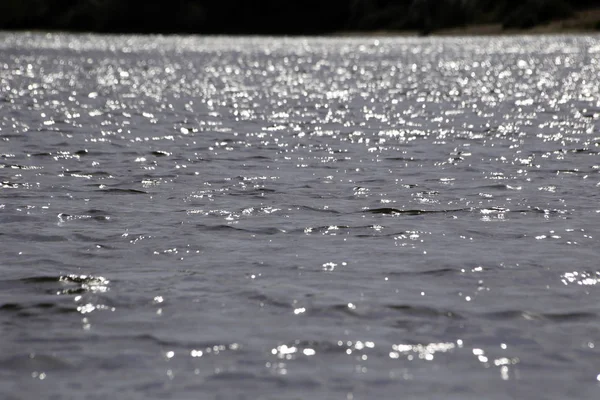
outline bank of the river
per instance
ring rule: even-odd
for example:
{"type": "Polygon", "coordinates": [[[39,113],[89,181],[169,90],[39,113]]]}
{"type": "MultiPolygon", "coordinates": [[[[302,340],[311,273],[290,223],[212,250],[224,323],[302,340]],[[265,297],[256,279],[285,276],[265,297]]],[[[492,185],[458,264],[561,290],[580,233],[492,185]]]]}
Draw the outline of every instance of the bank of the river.
{"type": "Polygon", "coordinates": [[[591,0],[403,0],[389,1],[353,0],[330,0],[324,3],[316,0],[290,0],[284,3],[271,0],[260,0],[250,3],[239,0],[180,0],[174,1],[156,0],[142,7],[116,0],[78,2],[69,0],[3,0],[0,4],[0,30],[41,30],[110,33],[157,34],[246,35],[325,35],[337,32],[349,32],[364,34],[390,32],[395,35],[415,33],[421,35],[438,34],[486,34],[535,32],[594,31],[600,28],[600,5],[591,0]]]}
{"type": "Polygon", "coordinates": [[[573,33],[600,32],[600,7],[591,9],[576,12],[573,16],[566,18],[539,25],[526,29],[505,29],[502,24],[474,24],[456,28],[444,29],[431,33],[434,35],[487,35],[510,34],[540,34],[573,33]]]}
{"type": "MultiPolygon", "coordinates": [[[[474,24],[468,24],[464,26],[435,30],[426,34],[433,36],[482,36],[491,35],[556,34],[561,34],[600,33],[600,7],[589,9],[576,12],[570,17],[553,21],[528,28],[506,28],[500,23],[474,24]]],[[[358,31],[346,31],[334,33],[337,36],[422,36],[425,34],[418,30],[376,30],[368,32],[358,31]]]]}

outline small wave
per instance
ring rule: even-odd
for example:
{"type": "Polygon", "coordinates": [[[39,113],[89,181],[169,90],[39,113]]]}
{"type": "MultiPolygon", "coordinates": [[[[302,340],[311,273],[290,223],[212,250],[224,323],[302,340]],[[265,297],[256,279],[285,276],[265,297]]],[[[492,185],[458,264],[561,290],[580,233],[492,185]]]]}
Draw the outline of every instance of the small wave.
{"type": "Polygon", "coordinates": [[[61,213],[56,216],[59,220],[59,224],[62,224],[66,222],[80,220],[92,220],[100,222],[105,222],[110,221],[111,217],[107,215],[92,215],[85,214],[79,215],[72,215],[65,213],[61,213]]]}
{"type": "Polygon", "coordinates": [[[385,227],[380,225],[365,225],[359,226],[337,225],[324,225],[322,226],[318,226],[293,229],[288,232],[293,233],[302,233],[308,235],[312,234],[331,235],[352,234],[356,237],[361,238],[382,237],[398,235],[404,233],[399,231],[389,232],[384,232],[385,227]]]}
{"type": "Polygon", "coordinates": [[[34,157],[51,157],[53,154],[50,152],[38,152],[36,153],[32,153],[31,156],[34,157]]]}
{"type": "Polygon", "coordinates": [[[35,288],[42,288],[47,294],[70,295],[88,293],[103,293],[109,290],[110,281],[102,276],[83,275],[69,274],[71,275],[51,276],[37,276],[20,279],[16,281],[4,281],[2,286],[6,285],[10,287],[21,284],[35,288]]]}
{"type": "Polygon", "coordinates": [[[5,181],[1,181],[0,184],[0,188],[7,189],[16,189],[22,187],[22,184],[16,183],[17,182],[5,181]]]}
{"type": "Polygon", "coordinates": [[[426,210],[416,209],[402,210],[394,208],[389,208],[386,207],[382,208],[367,209],[363,211],[365,211],[373,214],[396,215],[418,215],[425,214],[448,213],[468,211],[471,209],[467,208],[460,209],[438,210],[426,210]]]}
{"type": "Polygon", "coordinates": [[[547,313],[543,314],[544,318],[545,318],[554,322],[567,322],[584,320],[591,321],[596,321],[598,317],[597,313],[587,312],[567,312],[565,313],[547,313]]]}
{"type": "Polygon", "coordinates": [[[502,320],[512,320],[523,319],[533,321],[569,322],[584,320],[595,320],[598,316],[596,313],[579,311],[574,312],[554,313],[539,313],[522,310],[506,310],[502,311],[496,311],[483,314],[488,318],[502,320]]]}
{"type": "Polygon", "coordinates": [[[277,192],[273,189],[263,188],[254,188],[256,189],[241,190],[231,191],[230,194],[232,196],[255,196],[262,197],[266,194],[271,194],[277,192]]]}
{"type": "Polygon", "coordinates": [[[385,306],[387,309],[399,312],[403,315],[423,318],[440,317],[456,319],[464,319],[461,315],[453,311],[442,309],[425,306],[421,306],[402,304],[390,304],[385,306]]]}
{"type": "Polygon", "coordinates": [[[364,340],[349,340],[347,339],[335,341],[316,339],[312,340],[300,339],[281,343],[271,349],[271,354],[280,359],[292,360],[302,358],[309,358],[316,355],[341,355],[345,356],[352,353],[359,354],[373,353],[381,355],[384,349],[375,345],[374,341],[364,340]]]}
{"type": "Polygon", "coordinates": [[[296,208],[303,211],[310,211],[322,213],[333,214],[341,214],[343,213],[339,211],[331,208],[319,208],[311,206],[301,205],[291,205],[290,208],[296,208]]]}
{"type": "Polygon", "coordinates": [[[571,153],[582,153],[588,155],[598,155],[599,153],[588,148],[578,148],[576,149],[572,149],[568,151],[571,153]]]}
{"type": "Polygon", "coordinates": [[[148,192],[146,191],[136,189],[126,188],[127,189],[119,188],[104,188],[97,191],[99,191],[107,193],[118,194],[148,194],[148,192]]]}
{"type": "Polygon", "coordinates": [[[396,161],[411,162],[415,162],[426,161],[423,159],[421,159],[413,157],[385,157],[387,158],[383,158],[387,161],[396,161]]]}
{"type": "Polygon", "coordinates": [[[276,308],[289,309],[291,308],[291,303],[285,301],[279,300],[273,297],[263,293],[255,293],[247,294],[247,299],[253,301],[258,302],[262,305],[268,305],[276,307],[276,308]]]}
{"type": "Polygon", "coordinates": [[[43,167],[35,166],[29,166],[18,164],[8,164],[0,163],[0,168],[16,169],[23,170],[36,170],[43,169],[43,167]]]}
{"type": "Polygon", "coordinates": [[[430,269],[419,271],[401,271],[403,272],[393,271],[389,272],[385,275],[394,276],[401,276],[414,275],[418,276],[422,275],[427,276],[437,276],[435,277],[459,274],[461,270],[445,267],[442,268],[430,269]]]}
{"type": "Polygon", "coordinates": [[[173,153],[171,153],[164,151],[152,151],[151,154],[157,157],[162,157],[169,156],[173,153]]]}
{"type": "Polygon", "coordinates": [[[217,225],[207,225],[197,224],[196,227],[203,231],[211,231],[215,232],[224,231],[233,231],[250,233],[254,234],[271,235],[285,233],[285,231],[281,229],[273,227],[242,228],[236,226],[223,224],[217,225]]]}

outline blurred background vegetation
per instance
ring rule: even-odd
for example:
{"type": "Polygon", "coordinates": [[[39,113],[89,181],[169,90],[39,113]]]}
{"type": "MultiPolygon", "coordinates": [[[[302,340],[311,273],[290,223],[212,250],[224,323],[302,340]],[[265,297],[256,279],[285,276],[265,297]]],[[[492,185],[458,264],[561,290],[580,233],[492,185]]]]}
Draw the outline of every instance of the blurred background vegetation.
{"type": "MultiPolygon", "coordinates": [[[[60,30],[106,32],[235,34],[320,34],[345,32],[386,31],[414,31],[426,34],[442,30],[477,25],[493,24],[503,29],[527,29],[558,20],[566,20],[591,10],[600,11],[599,1],[595,0],[251,0],[148,0],[142,5],[124,0],[0,0],[0,29],[11,30],[60,30]]],[[[588,18],[582,29],[599,29],[600,25],[596,20],[588,18]]]]}

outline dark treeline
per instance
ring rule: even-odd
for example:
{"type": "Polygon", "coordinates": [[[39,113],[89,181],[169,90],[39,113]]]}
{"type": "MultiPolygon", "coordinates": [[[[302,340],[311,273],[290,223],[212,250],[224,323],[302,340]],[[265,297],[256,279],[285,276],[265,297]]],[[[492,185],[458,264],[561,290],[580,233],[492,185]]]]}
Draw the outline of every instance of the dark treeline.
{"type": "Polygon", "coordinates": [[[408,30],[429,33],[438,30],[476,24],[500,24],[505,28],[525,29],[554,20],[568,18],[577,11],[598,6],[598,0],[251,0],[149,0],[143,3],[120,0],[0,0],[0,29],[18,30],[23,29],[63,30],[109,32],[239,34],[320,34],[347,31],[403,31],[408,30]]]}

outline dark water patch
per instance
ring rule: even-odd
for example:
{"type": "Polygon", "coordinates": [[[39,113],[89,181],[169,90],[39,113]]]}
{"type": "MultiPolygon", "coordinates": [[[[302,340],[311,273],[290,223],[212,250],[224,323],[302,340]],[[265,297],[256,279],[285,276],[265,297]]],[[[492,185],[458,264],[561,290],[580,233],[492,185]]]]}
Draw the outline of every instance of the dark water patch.
{"type": "Polygon", "coordinates": [[[25,241],[31,241],[43,243],[47,243],[64,242],[69,240],[68,238],[62,235],[39,234],[37,233],[28,233],[26,234],[12,234],[11,237],[13,239],[19,239],[25,241]]]}
{"type": "MultiPolygon", "coordinates": [[[[136,342],[144,343],[144,342],[166,347],[177,346],[182,345],[178,341],[163,339],[153,334],[145,333],[146,334],[135,335],[133,338],[136,342]]],[[[116,336],[115,339],[127,341],[132,338],[130,336],[116,336]]]]}
{"type": "Polygon", "coordinates": [[[403,231],[383,232],[379,230],[370,230],[366,233],[356,233],[355,232],[354,237],[359,238],[371,238],[392,237],[396,237],[396,236],[405,234],[406,232],[403,231]]]}
{"type": "Polygon", "coordinates": [[[598,318],[596,313],[579,311],[559,313],[539,313],[522,310],[505,310],[503,311],[497,311],[483,314],[488,318],[498,320],[522,320],[543,322],[550,323],[565,323],[583,321],[593,321],[598,318]]]}
{"type": "Polygon", "coordinates": [[[14,314],[14,316],[23,318],[32,317],[43,315],[73,313],[77,312],[76,308],[72,305],[66,306],[62,304],[47,302],[34,303],[5,303],[0,306],[0,313],[9,313],[14,314]]]}
{"type": "Polygon", "coordinates": [[[66,176],[75,177],[85,178],[89,179],[91,178],[104,177],[112,176],[108,172],[104,171],[93,171],[77,170],[71,169],[69,170],[64,172],[65,177],[66,176]]]}
{"type": "Polygon", "coordinates": [[[451,268],[447,267],[440,267],[442,268],[426,269],[422,270],[398,271],[389,271],[385,273],[386,275],[403,277],[404,276],[429,276],[440,277],[456,275],[461,273],[460,269],[451,268]]]}
{"type": "Polygon", "coordinates": [[[294,204],[290,206],[290,208],[294,208],[301,211],[305,211],[321,213],[328,214],[335,214],[337,215],[342,214],[344,213],[333,208],[328,207],[326,208],[320,208],[312,206],[304,205],[300,205],[294,204]]]}
{"type": "Polygon", "coordinates": [[[494,184],[490,184],[480,185],[475,188],[475,189],[480,190],[499,190],[503,191],[510,190],[510,185],[500,183],[496,183],[494,184]]]}
{"type": "Polygon", "coordinates": [[[218,381],[226,381],[224,382],[234,381],[238,385],[244,386],[244,382],[257,384],[257,380],[259,379],[259,375],[255,373],[243,371],[225,371],[214,373],[208,377],[209,380],[218,381]]]}
{"type": "Polygon", "coordinates": [[[250,160],[271,160],[271,157],[260,155],[249,155],[251,156],[247,156],[243,159],[250,160]]]}
{"type": "Polygon", "coordinates": [[[592,155],[596,155],[600,154],[599,152],[588,148],[579,148],[575,149],[571,149],[567,151],[571,153],[572,153],[592,155]]]}
{"type": "Polygon", "coordinates": [[[576,312],[554,313],[543,313],[543,317],[553,322],[560,323],[567,323],[572,322],[583,321],[592,322],[598,320],[598,314],[590,312],[574,311],[576,312]]]}
{"type": "MultiPolygon", "coordinates": [[[[320,385],[315,379],[296,377],[292,379],[277,373],[277,368],[274,373],[269,374],[265,373],[258,375],[252,379],[227,379],[234,389],[226,391],[231,392],[234,397],[243,398],[245,392],[249,390],[260,390],[268,392],[287,390],[304,390],[310,392],[320,385]]],[[[223,391],[224,380],[217,377],[221,374],[224,374],[226,379],[230,374],[237,375],[235,371],[224,372],[219,371],[213,373],[207,377],[205,382],[202,387],[218,394],[223,391]]]]}
{"type": "Polygon", "coordinates": [[[492,239],[497,240],[518,240],[522,239],[526,237],[524,233],[506,232],[502,232],[499,230],[492,230],[480,229],[476,230],[472,229],[469,229],[465,232],[474,237],[480,237],[492,239]]]}
{"type": "Polygon", "coordinates": [[[425,211],[419,210],[401,210],[393,208],[377,208],[373,209],[368,209],[364,211],[375,214],[386,214],[390,215],[401,214],[405,213],[409,215],[418,215],[423,213],[425,211]]]}
{"type": "Polygon", "coordinates": [[[100,342],[99,343],[110,340],[116,343],[127,343],[131,341],[144,345],[148,344],[162,348],[185,348],[188,355],[192,349],[200,352],[202,357],[209,356],[216,353],[216,355],[226,352],[233,352],[241,354],[246,353],[244,346],[237,343],[225,343],[215,340],[211,341],[205,340],[188,340],[176,339],[162,336],[158,333],[128,334],[102,333],[90,337],[90,341],[100,342]]]}
{"type": "Polygon", "coordinates": [[[333,224],[331,225],[327,225],[292,229],[287,232],[290,233],[301,233],[307,235],[317,234],[320,235],[345,235],[360,238],[385,237],[390,237],[406,233],[402,231],[389,231],[386,227],[378,225],[363,225],[359,226],[337,225],[333,224]]]}
{"type": "Polygon", "coordinates": [[[100,192],[112,194],[148,194],[148,192],[143,190],[127,188],[103,188],[96,191],[100,192]]]}
{"type": "Polygon", "coordinates": [[[4,132],[0,133],[0,138],[12,139],[16,139],[23,138],[24,136],[24,134],[20,133],[9,133],[4,132]]]}
{"type": "Polygon", "coordinates": [[[351,304],[345,303],[347,304],[337,304],[322,306],[313,307],[309,315],[313,315],[332,316],[336,314],[340,314],[346,316],[356,318],[364,318],[368,319],[370,314],[363,310],[359,310],[351,304]]]}
{"type": "Polygon", "coordinates": [[[94,177],[104,178],[105,177],[111,177],[113,176],[110,172],[101,170],[99,171],[94,171],[86,172],[89,174],[93,176],[94,177]]]}
{"type": "Polygon", "coordinates": [[[107,211],[99,209],[92,208],[92,209],[87,210],[86,213],[91,215],[94,216],[104,216],[108,214],[107,211]]]}
{"type": "Polygon", "coordinates": [[[457,319],[464,319],[461,315],[453,311],[435,308],[434,307],[399,304],[390,304],[385,306],[388,309],[398,312],[403,315],[410,317],[427,318],[434,318],[439,317],[457,319]]]}
{"type": "Polygon", "coordinates": [[[39,374],[39,372],[48,371],[64,371],[74,369],[75,365],[67,360],[54,355],[32,352],[28,354],[10,356],[0,358],[0,369],[24,372],[30,375],[33,371],[37,372],[36,378],[39,374]]]}
{"type": "Polygon", "coordinates": [[[264,188],[251,188],[244,190],[240,190],[236,189],[230,191],[229,195],[234,196],[247,196],[262,197],[266,195],[267,194],[271,194],[276,193],[276,190],[272,189],[264,188]]]}
{"type": "Polygon", "coordinates": [[[111,243],[113,244],[117,243],[125,238],[132,239],[132,238],[147,237],[142,234],[136,234],[127,232],[126,236],[122,233],[110,234],[108,235],[96,234],[92,232],[80,233],[82,232],[74,232],[68,239],[73,240],[90,243],[102,243],[102,247],[112,248],[116,248],[109,245],[111,243]]]}
{"type": "Polygon", "coordinates": [[[111,217],[110,216],[102,215],[94,215],[96,216],[92,216],[92,219],[96,221],[103,222],[110,220],[111,217]]]}
{"type": "Polygon", "coordinates": [[[34,157],[52,157],[53,153],[49,152],[38,152],[36,153],[32,153],[31,156],[34,157]]]}
{"type": "Polygon", "coordinates": [[[389,157],[383,158],[387,161],[392,161],[411,162],[422,162],[426,160],[418,158],[407,156],[405,157],[389,157]]]}
{"type": "MultiPolygon", "coordinates": [[[[22,213],[14,214],[4,213],[0,213],[0,221],[7,227],[11,226],[7,224],[21,223],[25,221],[31,222],[36,221],[45,220],[39,216],[22,213]]],[[[30,199],[30,197],[25,195],[15,195],[11,194],[10,196],[7,196],[4,198],[10,198],[11,200],[18,199],[30,199]]],[[[12,235],[14,231],[7,232],[8,236],[12,235]]],[[[4,197],[2,193],[0,190],[0,199],[4,197]]]]}
{"type": "Polygon", "coordinates": [[[389,182],[386,179],[382,178],[368,178],[366,179],[362,179],[358,181],[357,182],[357,183],[362,184],[385,184],[389,182]]]}
{"type": "Polygon", "coordinates": [[[262,306],[266,305],[271,306],[276,308],[290,310],[293,305],[289,302],[283,301],[276,298],[272,296],[262,293],[251,292],[243,296],[249,300],[258,303],[262,306]]]}
{"type": "Polygon", "coordinates": [[[444,214],[460,212],[469,211],[472,209],[468,208],[457,209],[439,210],[431,210],[413,209],[403,210],[394,208],[390,208],[385,207],[381,208],[368,209],[364,211],[373,214],[396,215],[410,215],[435,214],[444,214]]]}
{"type": "Polygon", "coordinates": [[[275,235],[285,233],[285,231],[281,229],[273,227],[266,227],[244,228],[237,226],[225,224],[215,225],[209,225],[197,224],[196,226],[200,231],[219,232],[236,232],[253,234],[266,235],[275,235]]]}

